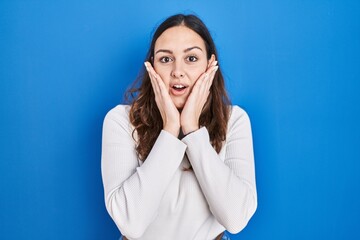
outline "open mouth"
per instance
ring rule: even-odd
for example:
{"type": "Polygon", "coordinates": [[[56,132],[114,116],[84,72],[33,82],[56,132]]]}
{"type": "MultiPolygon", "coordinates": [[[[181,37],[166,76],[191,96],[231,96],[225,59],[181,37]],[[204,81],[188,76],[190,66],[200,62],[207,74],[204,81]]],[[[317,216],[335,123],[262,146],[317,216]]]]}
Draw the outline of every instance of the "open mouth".
{"type": "Polygon", "coordinates": [[[177,91],[181,91],[185,89],[187,87],[185,86],[180,84],[176,84],[172,86],[173,89],[177,91]]]}
{"type": "Polygon", "coordinates": [[[178,96],[180,96],[186,93],[187,91],[188,86],[183,84],[173,84],[170,89],[170,91],[173,95],[178,96]]]}

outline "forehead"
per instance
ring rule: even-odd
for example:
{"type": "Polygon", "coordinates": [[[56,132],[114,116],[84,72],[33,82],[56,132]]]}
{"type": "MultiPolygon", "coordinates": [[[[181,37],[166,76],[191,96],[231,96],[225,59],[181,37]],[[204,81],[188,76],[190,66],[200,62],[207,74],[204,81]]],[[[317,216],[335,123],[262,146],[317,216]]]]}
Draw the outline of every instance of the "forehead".
{"type": "Polygon", "coordinates": [[[189,28],[185,26],[178,26],[167,29],[163,32],[156,41],[155,44],[155,51],[159,49],[175,50],[179,50],[188,49],[186,48],[197,46],[204,50],[205,50],[205,45],[204,41],[199,34],[189,28]]]}

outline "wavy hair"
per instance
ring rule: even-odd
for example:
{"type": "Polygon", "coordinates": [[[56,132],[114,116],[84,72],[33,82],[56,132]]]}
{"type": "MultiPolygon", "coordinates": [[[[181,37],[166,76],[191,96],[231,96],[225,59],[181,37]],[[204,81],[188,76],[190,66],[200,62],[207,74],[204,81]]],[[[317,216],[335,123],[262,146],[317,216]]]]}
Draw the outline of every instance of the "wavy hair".
{"type": "MultiPolygon", "coordinates": [[[[145,161],[163,127],[163,121],[155,101],[155,97],[149,76],[143,66],[139,76],[130,89],[126,93],[125,98],[131,105],[129,116],[130,121],[134,128],[133,135],[134,140],[137,142],[136,149],[137,154],[140,160],[145,161]]],[[[227,126],[229,118],[229,110],[230,101],[226,93],[224,79],[219,66],[214,78],[207,101],[204,106],[199,121],[199,125],[206,127],[209,133],[211,144],[218,154],[219,153],[226,138],[227,126]]],[[[170,17],[160,24],[153,36],[145,61],[153,62],[155,42],[164,31],[172,27],[179,26],[185,26],[192,30],[202,37],[206,47],[207,57],[209,60],[212,54],[217,55],[215,44],[205,24],[195,15],[188,15],[178,14],[170,17]]]]}

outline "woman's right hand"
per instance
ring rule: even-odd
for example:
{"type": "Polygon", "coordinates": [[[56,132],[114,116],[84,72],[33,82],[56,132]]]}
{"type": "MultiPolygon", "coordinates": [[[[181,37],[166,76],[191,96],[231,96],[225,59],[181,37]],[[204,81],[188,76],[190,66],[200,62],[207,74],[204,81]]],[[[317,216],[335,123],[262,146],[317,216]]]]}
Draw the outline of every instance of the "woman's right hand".
{"type": "Polygon", "coordinates": [[[152,87],[155,95],[155,100],[163,121],[163,129],[168,132],[172,134],[176,137],[178,137],[180,129],[180,114],[173,102],[163,81],[159,75],[155,71],[151,64],[148,62],[144,62],[145,66],[151,80],[152,87]]]}

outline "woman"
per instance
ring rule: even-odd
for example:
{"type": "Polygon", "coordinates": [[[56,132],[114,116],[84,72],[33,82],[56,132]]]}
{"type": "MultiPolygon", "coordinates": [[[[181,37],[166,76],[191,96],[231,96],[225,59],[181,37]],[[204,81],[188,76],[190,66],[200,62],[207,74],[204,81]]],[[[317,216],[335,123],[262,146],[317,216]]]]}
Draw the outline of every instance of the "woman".
{"type": "Polygon", "coordinates": [[[251,129],[248,115],[239,107],[230,105],[224,86],[224,80],[216,58],[217,54],[214,43],[204,23],[197,16],[180,14],[169,17],[159,26],[154,34],[145,64],[144,74],[138,87],[129,92],[134,95],[131,105],[120,105],[109,111],[104,120],[102,154],[102,173],[107,210],[123,235],[128,239],[222,239],[224,230],[234,233],[241,231],[255,212],[257,204],[251,129]]]}

